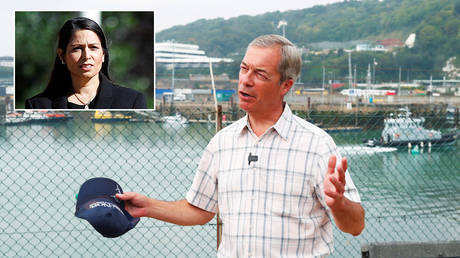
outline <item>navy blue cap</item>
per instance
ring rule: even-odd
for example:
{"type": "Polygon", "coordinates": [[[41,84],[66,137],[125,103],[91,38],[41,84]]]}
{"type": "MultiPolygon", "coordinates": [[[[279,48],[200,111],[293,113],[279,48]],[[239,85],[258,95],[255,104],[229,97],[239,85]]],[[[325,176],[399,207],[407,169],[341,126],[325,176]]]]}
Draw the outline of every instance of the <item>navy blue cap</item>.
{"type": "Polygon", "coordinates": [[[105,237],[112,238],[120,236],[136,226],[140,219],[132,217],[125,209],[124,201],[118,200],[115,196],[116,193],[122,194],[123,192],[119,184],[114,181],[113,179],[99,177],[90,179],[83,183],[77,196],[77,200],[75,216],[86,220],[101,234],[105,237]]]}

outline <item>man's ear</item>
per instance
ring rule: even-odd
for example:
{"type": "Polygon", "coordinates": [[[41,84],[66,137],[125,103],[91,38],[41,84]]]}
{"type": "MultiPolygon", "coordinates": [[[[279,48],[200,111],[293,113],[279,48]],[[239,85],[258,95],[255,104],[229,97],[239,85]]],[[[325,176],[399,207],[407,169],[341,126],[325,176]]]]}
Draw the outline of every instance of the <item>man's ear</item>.
{"type": "Polygon", "coordinates": [[[66,64],[65,63],[63,56],[63,50],[59,48],[57,50],[57,54],[60,59],[62,64],[66,64]]]}
{"type": "Polygon", "coordinates": [[[284,81],[281,85],[281,90],[280,88],[282,96],[285,96],[289,91],[294,84],[294,80],[290,79],[288,79],[284,81]]]}

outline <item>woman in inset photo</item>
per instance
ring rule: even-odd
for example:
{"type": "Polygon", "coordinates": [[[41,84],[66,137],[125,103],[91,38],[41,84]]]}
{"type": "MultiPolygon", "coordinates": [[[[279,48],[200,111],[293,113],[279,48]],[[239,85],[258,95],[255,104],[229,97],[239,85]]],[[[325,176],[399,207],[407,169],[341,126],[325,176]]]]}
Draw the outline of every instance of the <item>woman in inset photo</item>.
{"type": "Polygon", "coordinates": [[[25,108],[29,109],[147,109],[145,96],[141,92],[115,84],[111,79],[109,73],[109,51],[107,45],[106,38],[102,29],[97,23],[90,19],[82,17],[77,17],[66,21],[59,32],[58,44],[55,58],[50,80],[43,92],[31,98],[26,99],[25,108]]]}

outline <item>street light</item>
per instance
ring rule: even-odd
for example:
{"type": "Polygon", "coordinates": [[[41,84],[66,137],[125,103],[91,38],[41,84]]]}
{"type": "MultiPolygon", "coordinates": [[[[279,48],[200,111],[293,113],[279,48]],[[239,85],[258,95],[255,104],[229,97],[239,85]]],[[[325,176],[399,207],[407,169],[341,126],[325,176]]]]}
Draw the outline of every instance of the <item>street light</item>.
{"type": "Polygon", "coordinates": [[[373,84],[377,83],[376,82],[375,75],[375,66],[379,65],[378,64],[375,59],[374,57],[373,59],[373,84]]]}
{"type": "Polygon", "coordinates": [[[279,29],[281,26],[283,30],[283,37],[285,37],[285,28],[288,24],[286,20],[280,20],[277,27],[279,29]]]}

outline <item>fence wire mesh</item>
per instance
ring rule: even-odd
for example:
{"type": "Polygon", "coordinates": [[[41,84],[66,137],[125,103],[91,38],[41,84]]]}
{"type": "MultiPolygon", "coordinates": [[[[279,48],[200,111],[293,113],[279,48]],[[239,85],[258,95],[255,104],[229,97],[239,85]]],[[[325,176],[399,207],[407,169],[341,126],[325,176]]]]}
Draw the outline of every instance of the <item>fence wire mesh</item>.
{"type": "MultiPolygon", "coordinates": [[[[114,239],[104,238],[95,231],[89,223],[74,216],[76,200],[75,195],[83,182],[92,177],[108,177],[118,182],[125,191],[134,191],[162,200],[174,200],[183,199],[190,185],[203,150],[215,132],[214,113],[212,109],[189,109],[183,113],[190,123],[168,122],[164,120],[165,113],[147,112],[142,115],[137,113],[119,112],[117,118],[131,118],[131,121],[94,120],[93,112],[76,112],[68,113],[74,118],[56,123],[40,121],[0,126],[0,203],[0,257],[52,257],[79,256],[110,257],[214,257],[216,253],[216,219],[203,226],[183,227],[145,218],[133,229],[119,238],[114,239]],[[157,121],[138,120],[147,116],[157,121]]],[[[419,147],[417,153],[405,147],[369,147],[363,144],[364,139],[380,137],[385,118],[389,116],[390,111],[381,111],[373,113],[349,113],[326,111],[295,111],[299,116],[328,130],[336,142],[343,156],[348,157],[351,176],[359,190],[366,213],[366,229],[359,237],[353,237],[334,229],[335,249],[332,257],[360,257],[360,245],[369,242],[460,240],[460,155],[458,143],[419,147]]],[[[455,127],[459,119],[447,120],[445,111],[414,111],[414,115],[425,118],[425,127],[445,132],[449,128],[455,127]]],[[[244,113],[228,108],[223,115],[228,120],[237,119],[244,113]]]]}

